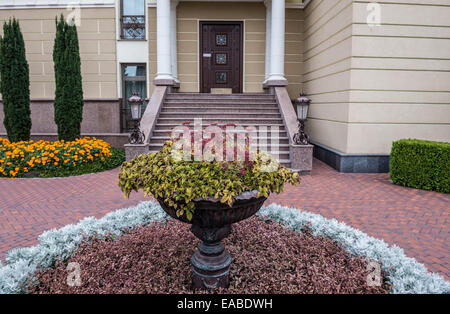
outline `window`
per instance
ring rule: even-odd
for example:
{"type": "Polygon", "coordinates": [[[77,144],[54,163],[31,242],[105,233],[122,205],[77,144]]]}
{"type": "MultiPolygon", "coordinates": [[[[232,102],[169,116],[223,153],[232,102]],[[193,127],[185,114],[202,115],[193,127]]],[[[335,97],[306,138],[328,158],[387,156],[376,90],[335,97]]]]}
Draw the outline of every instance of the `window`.
{"type": "Polygon", "coordinates": [[[145,0],[121,0],[121,38],[129,40],[145,40],[146,36],[145,35],[145,0]]]}
{"type": "Polygon", "coordinates": [[[227,54],[225,53],[220,53],[216,54],[216,64],[219,65],[223,65],[227,64],[227,54]]]}
{"type": "Polygon", "coordinates": [[[216,72],[216,83],[221,84],[226,84],[227,82],[227,72],[216,72]]]}
{"type": "Polygon", "coordinates": [[[219,46],[226,46],[227,44],[227,35],[225,34],[217,34],[216,37],[216,45],[219,46]]]}
{"type": "MultiPolygon", "coordinates": [[[[129,105],[128,100],[133,94],[133,93],[137,93],[143,99],[147,98],[146,64],[122,64],[122,93],[121,122],[121,132],[129,132],[133,127],[133,123],[131,119],[131,114],[129,105]]],[[[143,114],[146,108],[146,102],[143,102],[141,109],[143,114]]]]}

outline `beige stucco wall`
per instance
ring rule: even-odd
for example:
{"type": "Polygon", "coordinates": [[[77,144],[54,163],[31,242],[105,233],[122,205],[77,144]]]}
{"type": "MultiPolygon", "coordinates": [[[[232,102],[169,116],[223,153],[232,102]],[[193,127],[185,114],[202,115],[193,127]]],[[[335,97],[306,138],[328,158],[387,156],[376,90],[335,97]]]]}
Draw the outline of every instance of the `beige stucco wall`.
{"type": "Polygon", "coordinates": [[[156,8],[152,7],[148,9],[148,28],[147,32],[149,49],[149,59],[148,64],[149,82],[150,96],[153,92],[154,86],[151,82],[152,82],[156,76],[157,70],[157,38],[156,27],[157,23],[156,18],[156,8]]]}
{"type": "Polygon", "coordinates": [[[313,141],[323,144],[343,152],[347,152],[347,139],[348,125],[347,121],[349,96],[352,40],[352,0],[346,0],[341,1],[335,0],[313,0],[305,10],[304,47],[303,51],[304,57],[304,66],[303,79],[304,89],[313,101],[310,111],[309,119],[307,123],[307,130],[313,141]]]}
{"type": "MultiPolygon", "coordinates": [[[[199,41],[198,26],[200,20],[235,20],[244,22],[244,92],[263,92],[262,85],[265,74],[265,21],[266,11],[263,3],[239,2],[228,3],[224,2],[219,3],[197,2],[180,2],[177,8],[178,72],[180,83],[180,92],[199,92],[199,41]]],[[[303,24],[303,11],[296,9],[286,9],[286,58],[285,62],[286,76],[290,84],[288,89],[292,98],[296,97],[301,90],[302,85],[301,81],[302,65],[301,43],[303,24]]],[[[149,8],[149,45],[150,79],[153,80],[157,73],[156,38],[156,8],[149,8]]]]}
{"type": "MultiPolygon", "coordinates": [[[[304,15],[304,11],[299,9],[286,9],[285,19],[286,17],[285,34],[285,76],[289,83],[287,89],[291,99],[297,98],[303,89],[303,53],[302,55],[303,49],[304,15]]],[[[292,1],[293,4],[296,1],[292,1]]]]}
{"type": "Polygon", "coordinates": [[[392,141],[402,138],[420,138],[450,142],[450,2],[441,0],[404,1],[389,1],[381,5],[381,26],[369,27],[366,23],[366,3],[353,3],[354,18],[352,45],[352,67],[351,90],[348,121],[349,123],[347,152],[389,153],[392,141]]]}
{"type": "Polygon", "coordinates": [[[305,12],[304,87],[313,101],[307,128],[314,141],[346,153],[367,154],[389,154],[392,141],[402,138],[420,138],[450,142],[450,19],[450,5],[444,1],[394,1],[388,1],[381,4],[381,26],[369,27],[366,23],[368,1],[313,0],[305,12]]]}
{"type": "MultiPolygon", "coordinates": [[[[84,97],[89,99],[96,98],[117,98],[117,77],[115,35],[115,8],[81,8],[81,23],[78,28],[83,84],[84,97]]],[[[68,9],[34,9],[0,10],[0,24],[12,17],[19,19],[22,32],[24,36],[27,58],[30,69],[30,82],[31,98],[41,98],[50,99],[54,98],[54,91],[55,87],[52,54],[55,35],[55,17],[61,14],[67,15],[68,9]]]]}

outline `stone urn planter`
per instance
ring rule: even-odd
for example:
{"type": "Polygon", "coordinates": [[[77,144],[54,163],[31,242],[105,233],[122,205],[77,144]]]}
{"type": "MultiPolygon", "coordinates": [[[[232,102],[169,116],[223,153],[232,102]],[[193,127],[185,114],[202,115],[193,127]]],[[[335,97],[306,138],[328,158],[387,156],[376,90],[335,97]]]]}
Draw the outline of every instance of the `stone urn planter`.
{"type": "MultiPolygon", "coordinates": [[[[191,232],[202,241],[192,259],[193,289],[210,289],[216,287],[227,287],[229,283],[229,271],[232,258],[221,241],[232,232],[232,224],[253,216],[261,207],[269,194],[282,192],[284,184],[298,185],[300,181],[299,175],[282,166],[270,154],[258,151],[252,155],[247,145],[235,145],[230,148],[225,138],[222,148],[225,157],[222,161],[206,159],[198,160],[194,147],[201,148],[202,152],[212,150],[220,156],[221,149],[217,150],[217,142],[212,143],[213,136],[209,134],[206,141],[206,135],[189,129],[184,122],[183,139],[179,136],[167,141],[159,152],[139,155],[122,164],[119,176],[119,185],[126,198],[133,191],[144,191],[146,195],[155,197],[165,212],[173,218],[192,225],[191,232]],[[179,144],[186,145],[185,136],[191,139],[191,146],[180,149],[179,144]],[[241,156],[245,158],[228,161],[231,152],[236,157],[241,156]],[[236,197],[242,190],[243,186],[247,191],[236,197]],[[214,198],[204,198],[205,195],[214,195],[214,198]],[[259,191],[264,192],[265,196],[261,196],[259,191]]],[[[223,131],[228,129],[229,125],[224,125],[218,128],[223,131]]]]}
{"type": "Polygon", "coordinates": [[[191,232],[202,241],[198,246],[198,249],[191,258],[193,277],[193,289],[207,289],[223,287],[228,287],[229,283],[229,271],[232,258],[228,251],[225,248],[221,240],[227,237],[232,232],[232,224],[249,218],[259,211],[267,197],[257,197],[257,191],[244,193],[237,197],[231,208],[228,204],[223,204],[219,200],[211,199],[197,199],[194,201],[195,209],[191,222],[185,216],[177,217],[175,208],[167,205],[161,197],[157,199],[164,211],[172,217],[185,223],[191,224],[191,232]]]}

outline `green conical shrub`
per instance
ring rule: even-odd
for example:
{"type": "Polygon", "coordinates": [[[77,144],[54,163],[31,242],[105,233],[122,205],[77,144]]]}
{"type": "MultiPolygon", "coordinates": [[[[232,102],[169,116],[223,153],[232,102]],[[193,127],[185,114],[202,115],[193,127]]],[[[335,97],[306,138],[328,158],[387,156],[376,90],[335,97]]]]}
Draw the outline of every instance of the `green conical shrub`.
{"type": "Polygon", "coordinates": [[[77,32],[76,27],[74,23],[68,24],[62,15],[59,21],[56,17],[56,34],[54,46],[53,55],[56,88],[55,92],[54,111],[54,118],[58,128],[58,138],[61,140],[71,141],[80,137],[83,108],[83,96],[81,70],[81,65],[77,32]]]}
{"type": "Polygon", "coordinates": [[[1,76],[0,89],[3,101],[4,119],[3,123],[6,129],[9,140],[13,142],[29,140],[31,131],[30,102],[29,75],[29,67],[26,59],[24,39],[20,29],[19,22],[14,18],[3,24],[3,37],[0,37],[0,74],[1,76]]]}

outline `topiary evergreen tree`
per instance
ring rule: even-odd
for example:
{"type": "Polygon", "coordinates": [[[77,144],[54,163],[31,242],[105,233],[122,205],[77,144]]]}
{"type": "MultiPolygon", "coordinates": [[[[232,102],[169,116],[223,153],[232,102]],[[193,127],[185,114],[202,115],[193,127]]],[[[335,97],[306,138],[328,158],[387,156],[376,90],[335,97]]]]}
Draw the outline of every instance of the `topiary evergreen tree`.
{"type": "Polygon", "coordinates": [[[56,18],[56,34],[53,53],[55,80],[56,85],[54,107],[54,118],[58,128],[58,138],[61,140],[71,141],[80,137],[83,108],[83,96],[81,70],[81,65],[77,32],[76,27],[74,23],[67,23],[62,15],[60,19],[56,18]]]}
{"type": "Polygon", "coordinates": [[[0,92],[2,93],[4,116],[3,122],[6,129],[9,140],[13,142],[30,140],[31,124],[29,77],[29,66],[26,59],[24,39],[20,29],[19,22],[14,18],[3,24],[3,37],[0,37],[0,73],[1,77],[0,88],[0,92]]]}

